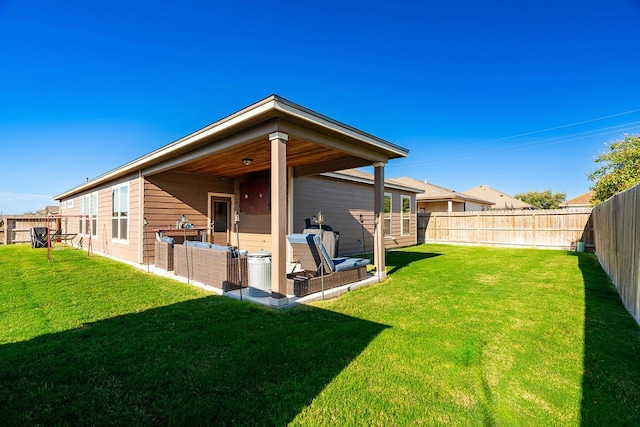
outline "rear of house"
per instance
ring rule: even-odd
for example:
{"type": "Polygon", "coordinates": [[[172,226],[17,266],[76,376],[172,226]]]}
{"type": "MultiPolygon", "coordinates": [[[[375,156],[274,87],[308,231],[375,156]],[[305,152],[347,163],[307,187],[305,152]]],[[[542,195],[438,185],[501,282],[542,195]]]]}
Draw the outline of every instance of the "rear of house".
{"type": "Polygon", "coordinates": [[[286,241],[286,235],[300,229],[299,219],[323,210],[345,236],[339,253],[357,252],[360,245],[373,254],[376,276],[385,277],[384,248],[414,244],[417,236],[410,216],[415,213],[415,190],[400,186],[385,186],[384,169],[389,160],[408,156],[407,150],[293,103],[276,95],[272,95],[185,137],[59,195],[62,232],[77,233],[85,245],[91,244],[94,251],[133,263],[144,264],[155,262],[154,244],[160,234],[170,234],[178,240],[189,234],[190,238],[253,251],[266,250],[272,253],[272,297],[277,305],[286,304],[286,263],[293,259],[286,241]],[[334,171],[373,166],[374,173],[365,183],[323,175],[334,171]],[[359,220],[360,213],[365,217],[364,228],[359,220]],[[315,192],[316,186],[324,186],[323,191],[315,192]],[[185,223],[190,227],[176,229],[185,223]],[[325,180],[320,185],[314,179],[325,180]]]}

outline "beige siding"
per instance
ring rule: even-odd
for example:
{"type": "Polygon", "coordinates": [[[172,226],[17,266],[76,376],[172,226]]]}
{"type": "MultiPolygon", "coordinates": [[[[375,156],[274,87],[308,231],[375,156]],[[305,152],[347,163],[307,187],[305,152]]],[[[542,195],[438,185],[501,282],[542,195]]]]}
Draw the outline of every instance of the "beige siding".
{"type": "Polygon", "coordinates": [[[81,244],[83,248],[88,248],[90,243],[93,251],[135,262],[140,262],[139,258],[138,241],[140,234],[138,230],[139,225],[139,194],[140,188],[137,177],[129,176],[92,190],[64,200],[66,206],[61,209],[63,233],[79,233],[73,241],[74,246],[81,244]],[[129,184],[129,202],[128,235],[127,240],[119,241],[112,239],[112,187],[124,184],[129,184]],[[97,227],[94,235],[89,236],[84,228],[80,234],[80,221],[84,221],[80,216],[81,199],[88,195],[92,197],[97,193],[98,200],[97,227]],[[73,207],[68,206],[70,200],[73,200],[73,207]]]}
{"type": "Polygon", "coordinates": [[[139,262],[153,262],[155,245],[151,244],[155,238],[155,229],[175,228],[176,222],[180,220],[183,213],[195,228],[208,228],[209,222],[209,193],[227,194],[234,195],[235,180],[223,177],[174,172],[166,172],[147,177],[144,181],[144,213],[143,218],[147,218],[146,235],[143,257],[139,262]]]}
{"type": "Polygon", "coordinates": [[[423,209],[426,212],[447,212],[448,208],[448,203],[447,201],[441,202],[427,202],[419,201],[419,209],[422,213],[423,209]]]}
{"type": "MultiPolygon", "coordinates": [[[[305,218],[312,218],[321,210],[323,214],[325,223],[340,233],[339,251],[342,256],[364,251],[372,252],[373,248],[374,217],[373,212],[373,186],[320,176],[296,178],[294,185],[293,232],[302,232],[305,226],[305,218]],[[364,215],[364,246],[362,228],[359,221],[359,214],[364,215]]],[[[392,238],[385,238],[385,247],[391,248],[416,244],[415,209],[415,195],[411,193],[404,193],[386,188],[385,192],[392,193],[392,238]],[[411,196],[412,214],[410,220],[410,235],[401,237],[400,221],[401,193],[411,196]]]]}
{"type": "Polygon", "coordinates": [[[468,211],[480,211],[485,210],[489,208],[488,206],[473,202],[465,202],[465,210],[468,211]]]}

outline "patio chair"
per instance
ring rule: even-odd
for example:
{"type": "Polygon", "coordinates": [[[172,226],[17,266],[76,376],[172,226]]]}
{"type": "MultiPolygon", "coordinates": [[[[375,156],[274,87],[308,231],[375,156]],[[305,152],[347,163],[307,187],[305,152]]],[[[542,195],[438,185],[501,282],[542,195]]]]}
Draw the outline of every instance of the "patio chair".
{"type": "Polygon", "coordinates": [[[368,259],[344,257],[331,258],[323,244],[319,234],[292,234],[287,236],[294,253],[297,257],[297,262],[304,271],[288,274],[287,278],[288,292],[297,296],[301,296],[359,281],[366,278],[366,266],[370,263],[368,259]]]}
{"type": "Polygon", "coordinates": [[[34,227],[30,229],[31,238],[31,242],[32,248],[42,248],[47,247],[48,243],[48,229],[45,227],[34,227]]]}

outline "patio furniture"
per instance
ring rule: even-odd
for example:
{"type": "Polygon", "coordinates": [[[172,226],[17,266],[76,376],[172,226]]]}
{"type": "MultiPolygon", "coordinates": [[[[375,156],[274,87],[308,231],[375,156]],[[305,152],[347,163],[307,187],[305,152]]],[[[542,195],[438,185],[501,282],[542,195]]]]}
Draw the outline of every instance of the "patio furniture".
{"type": "Polygon", "coordinates": [[[239,254],[230,247],[215,245],[204,242],[187,241],[183,244],[174,244],[174,252],[173,263],[175,275],[188,278],[226,291],[247,287],[248,283],[247,264],[247,256],[239,254]]]}
{"type": "Polygon", "coordinates": [[[286,237],[290,243],[297,258],[297,262],[304,271],[287,274],[287,292],[296,296],[302,296],[366,279],[366,266],[370,263],[368,259],[343,257],[331,258],[323,244],[320,234],[291,234],[286,237]]]}
{"type": "Polygon", "coordinates": [[[168,237],[164,236],[160,241],[156,240],[155,243],[155,267],[168,271],[174,270],[174,246],[175,242],[173,238],[168,237]]]}
{"type": "Polygon", "coordinates": [[[31,244],[32,248],[43,248],[48,246],[48,231],[47,227],[34,227],[30,229],[31,240],[31,244]]]}
{"type": "Polygon", "coordinates": [[[58,229],[58,230],[50,234],[50,243],[52,247],[55,243],[60,243],[65,246],[69,245],[77,235],[76,233],[62,233],[62,230],[58,229]]]}

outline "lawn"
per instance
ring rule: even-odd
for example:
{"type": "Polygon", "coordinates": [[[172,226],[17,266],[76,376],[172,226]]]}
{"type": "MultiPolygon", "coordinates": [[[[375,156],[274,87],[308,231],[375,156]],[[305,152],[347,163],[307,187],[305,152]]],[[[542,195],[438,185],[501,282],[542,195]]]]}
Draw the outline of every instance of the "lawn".
{"type": "Polygon", "coordinates": [[[615,290],[592,254],[551,251],[425,245],[388,253],[389,280],[330,300],[279,311],[222,297],[97,256],[89,258],[85,252],[71,249],[54,251],[51,263],[47,263],[45,251],[22,246],[0,246],[0,419],[4,425],[105,425],[211,424],[218,425],[563,425],[640,425],[640,328],[624,309],[615,290]]]}

